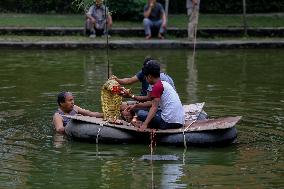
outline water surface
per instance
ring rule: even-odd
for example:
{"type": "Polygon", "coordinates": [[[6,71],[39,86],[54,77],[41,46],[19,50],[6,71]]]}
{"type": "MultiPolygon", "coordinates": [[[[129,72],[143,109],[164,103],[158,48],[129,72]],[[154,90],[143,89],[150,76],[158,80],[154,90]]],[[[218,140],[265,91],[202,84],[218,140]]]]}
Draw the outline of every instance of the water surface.
{"type": "MultiPolygon", "coordinates": [[[[206,110],[212,118],[216,117],[242,115],[242,122],[237,126],[238,132],[238,143],[224,148],[188,148],[185,152],[184,148],[157,146],[153,153],[157,155],[174,155],[179,159],[175,161],[149,161],[140,159],[143,155],[147,155],[151,152],[148,146],[135,144],[129,145],[110,145],[82,143],[71,141],[67,141],[60,135],[55,135],[51,123],[52,115],[57,108],[56,99],[57,93],[64,90],[73,92],[76,97],[75,101],[79,106],[96,111],[100,111],[100,88],[107,78],[107,59],[105,51],[95,50],[45,50],[0,50],[0,139],[0,188],[154,188],[283,188],[284,161],[283,157],[284,121],[284,90],[283,86],[284,74],[284,50],[226,50],[198,51],[194,62],[192,56],[192,52],[184,50],[119,50],[111,51],[109,60],[111,72],[119,77],[133,76],[141,68],[144,57],[151,55],[161,61],[163,70],[173,77],[178,92],[183,103],[206,102],[206,110]]],[[[138,93],[140,85],[133,85],[132,90],[138,93]]]]}

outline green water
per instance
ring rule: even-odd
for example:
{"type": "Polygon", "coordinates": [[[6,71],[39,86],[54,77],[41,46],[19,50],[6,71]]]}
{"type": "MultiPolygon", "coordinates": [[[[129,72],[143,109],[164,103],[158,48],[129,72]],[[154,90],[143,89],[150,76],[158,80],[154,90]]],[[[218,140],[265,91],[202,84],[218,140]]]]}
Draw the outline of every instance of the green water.
{"type": "MultiPolygon", "coordinates": [[[[55,135],[51,123],[53,112],[57,109],[56,96],[58,92],[64,90],[71,91],[76,95],[75,103],[82,107],[96,111],[100,111],[100,89],[107,77],[107,60],[105,51],[91,50],[74,51],[54,50],[6,50],[0,49],[0,58],[0,188],[132,188],[136,189],[153,188],[284,188],[284,151],[283,147],[284,139],[284,50],[242,50],[198,51],[194,64],[191,56],[192,52],[180,50],[149,51],[135,50],[120,50],[110,51],[110,66],[112,73],[120,77],[131,76],[140,69],[145,56],[150,55],[162,61],[162,68],[173,77],[178,92],[183,103],[206,102],[206,111],[212,117],[232,116],[239,115],[243,116],[242,122],[238,124],[238,142],[231,146],[223,148],[188,148],[185,152],[183,148],[158,146],[154,150],[155,155],[174,155],[180,159],[176,161],[148,161],[139,159],[144,155],[151,154],[148,145],[110,145],[82,143],[64,140],[61,135],[55,135]]],[[[135,85],[130,87],[138,93],[139,85],[135,85]]]]}

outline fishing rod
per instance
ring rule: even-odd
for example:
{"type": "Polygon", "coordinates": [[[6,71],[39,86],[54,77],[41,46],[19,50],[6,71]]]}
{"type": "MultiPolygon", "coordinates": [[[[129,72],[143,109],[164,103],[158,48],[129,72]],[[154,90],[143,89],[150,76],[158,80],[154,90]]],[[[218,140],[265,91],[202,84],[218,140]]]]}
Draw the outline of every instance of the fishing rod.
{"type": "Polygon", "coordinates": [[[107,6],[108,2],[107,4],[108,1],[107,0],[103,0],[105,1],[104,5],[105,3],[105,17],[106,21],[105,28],[106,46],[107,66],[107,79],[109,79],[110,75],[110,71],[109,56],[109,38],[108,34],[109,36],[108,31],[109,33],[108,28],[108,15],[107,6]]]}

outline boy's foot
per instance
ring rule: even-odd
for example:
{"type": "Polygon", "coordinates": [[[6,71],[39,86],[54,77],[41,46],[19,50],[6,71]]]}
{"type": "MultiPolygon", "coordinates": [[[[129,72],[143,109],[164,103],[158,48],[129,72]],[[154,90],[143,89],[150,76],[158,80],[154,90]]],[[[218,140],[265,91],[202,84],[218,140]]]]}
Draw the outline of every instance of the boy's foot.
{"type": "Polygon", "coordinates": [[[144,38],[147,40],[149,40],[151,37],[151,35],[148,35],[144,38]]]}
{"type": "Polygon", "coordinates": [[[96,38],[96,34],[92,34],[88,36],[91,38],[96,38]]]}
{"type": "Polygon", "coordinates": [[[164,37],[160,32],[158,35],[159,40],[160,39],[164,39],[164,37]]]}

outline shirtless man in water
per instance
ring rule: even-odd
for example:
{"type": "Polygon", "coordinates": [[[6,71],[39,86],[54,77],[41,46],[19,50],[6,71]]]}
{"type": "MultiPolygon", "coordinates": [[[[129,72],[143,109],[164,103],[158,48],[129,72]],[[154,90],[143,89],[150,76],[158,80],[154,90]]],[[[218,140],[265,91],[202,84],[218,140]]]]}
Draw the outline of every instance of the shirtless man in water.
{"type": "Polygon", "coordinates": [[[84,109],[74,104],[74,98],[71,92],[62,92],[58,94],[57,100],[58,106],[59,106],[57,111],[54,113],[53,120],[53,124],[57,132],[63,134],[65,133],[65,127],[70,120],[70,118],[63,117],[63,115],[69,115],[74,116],[72,115],[80,114],[86,116],[103,118],[103,114],[98,112],[93,112],[89,110],[84,109]]]}

